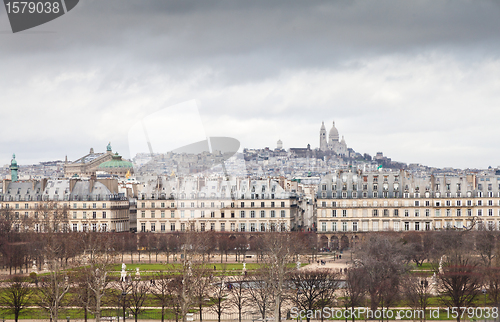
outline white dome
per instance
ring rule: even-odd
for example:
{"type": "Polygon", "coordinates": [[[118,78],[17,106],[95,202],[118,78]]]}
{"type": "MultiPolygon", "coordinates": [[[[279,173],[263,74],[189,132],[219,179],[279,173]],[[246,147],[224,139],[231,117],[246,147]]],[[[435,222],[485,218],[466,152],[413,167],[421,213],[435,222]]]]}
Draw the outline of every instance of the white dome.
{"type": "Polygon", "coordinates": [[[335,122],[333,122],[333,126],[330,131],[329,133],[329,137],[330,141],[338,141],[339,139],[339,135],[338,131],[335,126],[335,122]]]}

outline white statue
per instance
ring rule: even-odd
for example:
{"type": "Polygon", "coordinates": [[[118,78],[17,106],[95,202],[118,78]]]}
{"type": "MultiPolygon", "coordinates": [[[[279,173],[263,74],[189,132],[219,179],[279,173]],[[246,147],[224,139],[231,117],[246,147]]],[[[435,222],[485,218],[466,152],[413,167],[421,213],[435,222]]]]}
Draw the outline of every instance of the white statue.
{"type": "Polygon", "coordinates": [[[138,280],[140,279],[140,276],[139,267],[136,268],[135,279],[138,280]]]}
{"type": "Polygon", "coordinates": [[[246,263],[244,262],[243,264],[242,275],[245,275],[246,273],[246,263]]]}
{"type": "Polygon", "coordinates": [[[301,262],[299,261],[297,261],[296,266],[297,269],[300,269],[301,265],[301,262]]]}
{"type": "Polygon", "coordinates": [[[123,282],[127,281],[126,280],[126,266],[123,262],[122,264],[121,276],[120,280],[123,282]]]}
{"type": "Polygon", "coordinates": [[[36,260],[33,260],[32,271],[32,272],[37,273],[38,273],[36,262],[36,260]]]}

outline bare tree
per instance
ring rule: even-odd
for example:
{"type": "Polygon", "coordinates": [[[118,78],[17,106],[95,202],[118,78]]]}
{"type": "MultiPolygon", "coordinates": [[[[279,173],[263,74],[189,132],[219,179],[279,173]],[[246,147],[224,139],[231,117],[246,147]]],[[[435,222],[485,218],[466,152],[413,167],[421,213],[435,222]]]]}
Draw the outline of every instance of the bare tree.
{"type": "Polygon", "coordinates": [[[238,321],[241,322],[242,320],[242,316],[245,310],[245,304],[247,300],[247,294],[246,290],[248,282],[245,275],[242,280],[230,282],[229,287],[230,291],[230,295],[229,301],[232,306],[237,310],[238,314],[238,321]]]}
{"type": "Polygon", "coordinates": [[[231,307],[231,303],[227,300],[229,293],[228,287],[226,282],[227,278],[224,273],[219,276],[214,277],[213,282],[211,286],[210,292],[213,293],[212,297],[212,301],[213,305],[208,309],[217,314],[218,322],[220,322],[222,314],[231,307]]]}
{"type": "Polygon", "coordinates": [[[253,286],[248,289],[248,299],[252,306],[257,308],[258,312],[263,320],[266,320],[267,314],[271,311],[274,300],[273,296],[274,292],[273,286],[269,279],[269,274],[267,274],[267,271],[260,270],[255,273],[248,276],[248,282],[253,286]]]}
{"type": "Polygon", "coordinates": [[[273,286],[275,303],[274,304],[274,313],[275,319],[281,320],[281,308],[283,303],[286,298],[285,293],[287,290],[286,280],[288,273],[293,270],[293,265],[291,265],[298,251],[298,244],[294,234],[285,232],[270,232],[263,237],[264,261],[264,266],[269,276],[269,283],[273,286]]]}
{"type": "Polygon", "coordinates": [[[438,282],[438,290],[440,295],[440,299],[443,304],[449,307],[457,307],[457,312],[456,321],[460,322],[461,316],[465,307],[472,306],[474,301],[480,293],[482,283],[481,274],[478,270],[479,266],[475,260],[466,254],[455,253],[451,255],[447,255],[441,263],[435,270],[438,282]]]}
{"type": "Polygon", "coordinates": [[[488,227],[481,227],[483,228],[475,232],[475,242],[476,250],[479,254],[483,262],[485,267],[491,267],[492,262],[497,255],[497,238],[498,232],[493,230],[488,227]]]}
{"type": "Polygon", "coordinates": [[[137,322],[139,314],[145,310],[144,303],[148,296],[150,289],[150,285],[147,281],[142,281],[139,279],[134,279],[130,284],[128,298],[129,307],[131,311],[134,316],[135,321],[137,322]]]}
{"type": "Polygon", "coordinates": [[[18,321],[20,312],[24,310],[30,301],[32,294],[32,290],[27,282],[24,282],[22,277],[16,276],[9,283],[8,281],[6,286],[0,294],[0,304],[3,308],[2,310],[14,315],[14,318],[16,322],[18,321]]]}
{"type": "Polygon", "coordinates": [[[82,235],[82,244],[85,245],[85,253],[86,253],[83,271],[83,274],[86,278],[87,286],[92,293],[93,305],[91,310],[95,317],[96,322],[99,322],[101,317],[101,308],[103,298],[109,288],[110,278],[109,280],[108,274],[111,270],[111,266],[115,261],[115,255],[113,247],[114,242],[111,234],[99,232],[89,232],[82,235]]]}
{"type": "Polygon", "coordinates": [[[205,299],[208,295],[208,291],[210,286],[211,281],[210,278],[211,274],[209,269],[208,269],[203,265],[196,265],[192,270],[194,284],[193,285],[193,294],[195,303],[198,307],[199,313],[199,318],[201,322],[203,319],[202,315],[203,311],[203,306],[205,303],[205,299]]]}
{"type": "Polygon", "coordinates": [[[402,284],[402,289],[403,295],[409,306],[415,310],[420,310],[425,314],[421,318],[424,322],[426,318],[425,313],[426,311],[429,304],[429,300],[431,296],[430,291],[431,286],[427,279],[426,275],[422,274],[408,274],[404,276],[402,284]]]}
{"type": "Polygon", "coordinates": [[[165,313],[165,309],[172,304],[172,290],[171,285],[173,277],[169,274],[163,271],[159,271],[154,273],[154,283],[151,288],[151,292],[156,300],[156,301],[161,307],[161,321],[164,322],[165,313]]]}
{"type": "MultiPolygon", "coordinates": [[[[334,294],[339,285],[338,276],[332,270],[324,269],[319,269],[315,270],[299,270],[290,274],[290,280],[294,287],[296,294],[294,301],[298,308],[303,310],[310,311],[317,309],[321,309],[321,319],[323,322],[323,308],[330,306],[334,298],[334,294]]],[[[310,322],[310,315],[307,315],[307,321],[310,322]]]]}
{"type": "Polygon", "coordinates": [[[370,297],[371,310],[374,311],[378,308],[379,304],[385,305],[394,300],[392,296],[396,291],[399,284],[399,278],[406,270],[406,268],[402,249],[402,245],[399,239],[391,235],[371,234],[360,247],[360,251],[355,255],[359,256],[356,260],[357,266],[362,267],[366,275],[366,289],[370,297]],[[392,292],[387,292],[390,288],[392,292]]]}
{"type": "Polygon", "coordinates": [[[70,287],[68,274],[63,271],[58,259],[62,250],[61,244],[63,243],[61,235],[57,233],[58,225],[57,223],[49,222],[45,228],[46,232],[43,236],[44,240],[43,253],[46,258],[49,270],[48,275],[44,276],[38,289],[38,305],[49,312],[52,321],[57,322],[59,311],[62,305],[62,301],[68,292],[70,287]]]}
{"type": "MultiPolygon", "coordinates": [[[[347,270],[346,275],[345,281],[345,285],[343,289],[344,299],[344,305],[347,309],[351,309],[351,313],[355,311],[355,308],[364,304],[364,299],[366,291],[367,283],[367,273],[363,267],[355,267],[347,270]]],[[[351,314],[352,320],[354,322],[355,318],[355,314],[351,314]]]]}

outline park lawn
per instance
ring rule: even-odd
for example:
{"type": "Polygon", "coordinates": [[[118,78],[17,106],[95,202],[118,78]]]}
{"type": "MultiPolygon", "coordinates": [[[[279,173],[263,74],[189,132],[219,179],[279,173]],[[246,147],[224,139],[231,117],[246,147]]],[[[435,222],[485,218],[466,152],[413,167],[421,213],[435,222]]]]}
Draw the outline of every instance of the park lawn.
{"type": "MultiPolygon", "coordinates": [[[[136,263],[132,264],[127,264],[126,271],[134,275],[136,268],[139,268],[140,272],[145,271],[173,271],[182,269],[182,263],[172,263],[166,264],[156,263],[152,264],[140,263],[136,263]]],[[[202,265],[208,269],[213,270],[215,265],[217,271],[242,271],[243,267],[243,263],[206,263],[202,265]]],[[[250,271],[251,270],[255,270],[261,268],[264,264],[256,263],[246,263],[246,269],[250,271]]],[[[113,271],[121,272],[121,264],[116,264],[111,267],[112,272],[113,271]]],[[[295,267],[295,264],[291,263],[289,267],[295,267]]],[[[308,264],[300,264],[304,266],[308,264]]]]}

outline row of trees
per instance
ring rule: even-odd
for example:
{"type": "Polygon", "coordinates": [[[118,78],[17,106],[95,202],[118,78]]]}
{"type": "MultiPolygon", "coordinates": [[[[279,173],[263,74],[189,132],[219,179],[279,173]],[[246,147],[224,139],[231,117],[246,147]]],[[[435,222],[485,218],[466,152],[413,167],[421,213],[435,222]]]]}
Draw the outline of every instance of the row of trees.
{"type": "Polygon", "coordinates": [[[372,310],[379,308],[388,308],[401,301],[405,301],[411,307],[425,311],[431,297],[436,296],[444,307],[457,307],[457,321],[460,321],[464,308],[474,306],[482,292],[487,292],[489,299],[494,306],[499,306],[500,287],[500,258],[499,235],[497,231],[486,230],[472,231],[461,231],[449,230],[428,233],[394,234],[370,234],[357,248],[353,267],[346,272],[347,286],[345,290],[350,307],[364,305],[368,298],[372,310]],[[414,266],[409,266],[413,262],[418,268],[427,262],[429,269],[413,271],[414,266]]]}

